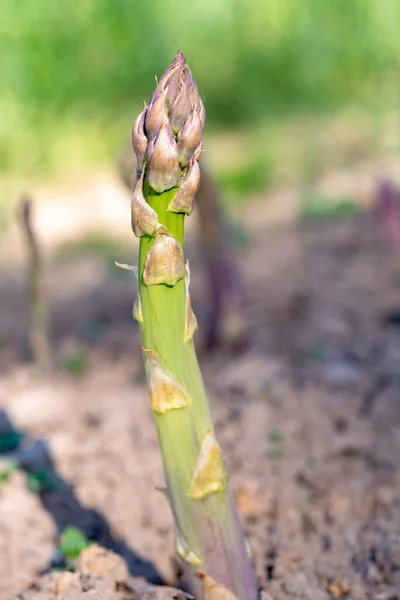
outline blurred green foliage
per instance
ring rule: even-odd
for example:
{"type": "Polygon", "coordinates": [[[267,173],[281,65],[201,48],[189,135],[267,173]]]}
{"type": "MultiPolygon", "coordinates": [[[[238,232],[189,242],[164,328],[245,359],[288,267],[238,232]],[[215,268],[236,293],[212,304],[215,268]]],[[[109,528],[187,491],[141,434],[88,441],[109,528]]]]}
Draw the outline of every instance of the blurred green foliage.
{"type": "Polygon", "coordinates": [[[94,160],[100,160],[116,150],[119,139],[129,131],[135,112],[154,87],[153,75],[160,74],[180,47],[186,54],[206,103],[209,125],[255,124],[267,114],[284,114],[290,111],[331,111],[352,103],[378,109],[381,102],[394,101],[393,83],[398,65],[398,32],[400,28],[400,4],[395,0],[308,0],[302,3],[291,0],[193,0],[186,2],[179,0],[81,0],[74,2],[63,0],[3,0],[0,23],[0,74],[2,83],[0,97],[0,169],[38,168],[50,161],[79,161],[90,146],[94,160]],[[85,137],[85,144],[76,142],[85,137]]]}
{"type": "Polygon", "coordinates": [[[336,199],[314,192],[305,194],[301,200],[300,209],[300,217],[305,220],[314,220],[318,221],[322,220],[343,219],[351,217],[360,213],[360,207],[356,200],[351,198],[340,198],[336,199]]]}
{"type": "Polygon", "coordinates": [[[268,163],[260,159],[252,163],[241,165],[229,171],[219,173],[217,177],[217,181],[226,192],[238,197],[242,198],[246,195],[266,186],[270,183],[270,174],[268,168],[268,163]]]}
{"type": "Polygon", "coordinates": [[[131,247],[127,244],[125,248],[123,243],[110,237],[105,237],[104,233],[98,232],[91,232],[72,242],[68,242],[60,245],[56,252],[56,259],[61,263],[66,260],[84,255],[92,255],[98,257],[103,257],[114,273],[116,277],[122,277],[127,275],[123,270],[121,276],[121,269],[117,268],[115,264],[115,257],[118,256],[121,262],[131,259],[131,247]]]}

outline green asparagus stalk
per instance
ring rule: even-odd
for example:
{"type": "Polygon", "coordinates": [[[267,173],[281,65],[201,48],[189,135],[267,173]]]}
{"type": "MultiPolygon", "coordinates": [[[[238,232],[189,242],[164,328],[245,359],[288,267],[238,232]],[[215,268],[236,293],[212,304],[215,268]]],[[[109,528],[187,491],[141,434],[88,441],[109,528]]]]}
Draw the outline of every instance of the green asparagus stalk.
{"type": "Polygon", "coordinates": [[[184,217],[192,213],[194,198],[200,182],[199,160],[201,153],[205,110],[194,79],[182,53],[178,52],[174,61],[162,75],[149,103],[135,121],[132,139],[138,163],[137,183],[132,196],[132,229],[140,239],[138,275],[139,292],[134,307],[134,315],[140,324],[143,352],[150,398],[162,454],[168,492],[175,524],[177,554],[181,558],[190,587],[197,598],[255,600],[257,596],[256,582],[228,482],[228,476],[215,435],[193,343],[197,322],[191,306],[189,291],[190,275],[189,264],[184,262],[184,217]]]}

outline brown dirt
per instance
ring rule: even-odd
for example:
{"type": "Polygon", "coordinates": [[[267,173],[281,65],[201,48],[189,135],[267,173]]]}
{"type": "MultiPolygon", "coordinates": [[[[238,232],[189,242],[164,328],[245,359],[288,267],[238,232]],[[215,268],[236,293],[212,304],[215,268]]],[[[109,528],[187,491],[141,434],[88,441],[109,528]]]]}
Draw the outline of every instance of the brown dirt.
{"type": "Polygon", "coordinates": [[[184,600],[189,597],[185,593],[173,588],[165,586],[153,586],[141,579],[130,577],[126,564],[120,556],[96,545],[84,550],[69,571],[55,571],[45,575],[28,589],[18,594],[18,600],[141,600],[184,600]]]}
{"type": "MultiPolygon", "coordinates": [[[[217,432],[231,474],[232,484],[266,600],[327,600],[334,598],[393,600],[400,595],[400,328],[385,318],[390,310],[400,308],[398,254],[382,248],[364,218],[340,223],[311,224],[278,230],[258,227],[240,258],[248,289],[249,342],[240,354],[227,351],[199,352],[217,432]]],[[[0,489],[0,598],[6,598],[31,585],[39,573],[49,567],[60,529],[74,523],[100,543],[123,554],[132,573],[156,581],[158,572],[170,585],[175,582],[171,515],[164,495],[154,488],[164,486],[161,462],[143,380],[138,329],[131,321],[133,287],[123,278],[115,278],[101,257],[79,256],[78,283],[74,279],[76,261],[52,266],[49,275],[49,298],[58,357],[72,344],[84,350],[89,366],[81,377],[59,375],[44,380],[20,360],[25,354],[21,276],[9,276],[2,288],[7,292],[2,316],[8,323],[7,348],[3,348],[0,403],[16,426],[28,432],[27,449],[45,439],[61,482],[59,488],[42,494],[28,491],[25,474],[16,471],[0,489]],[[76,291],[64,301],[60,283],[76,291]]],[[[195,255],[193,262],[193,301],[201,323],[204,318],[204,284],[195,255]]],[[[42,600],[54,599],[50,592],[42,600]]]]}

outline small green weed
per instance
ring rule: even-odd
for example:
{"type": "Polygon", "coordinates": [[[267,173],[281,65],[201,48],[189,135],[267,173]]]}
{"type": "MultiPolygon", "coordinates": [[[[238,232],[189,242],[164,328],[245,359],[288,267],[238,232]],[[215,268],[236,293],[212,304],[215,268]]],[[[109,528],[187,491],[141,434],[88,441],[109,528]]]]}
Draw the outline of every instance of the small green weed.
{"type": "Polygon", "coordinates": [[[82,375],[86,371],[87,367],[87,358],[85,353],[83,350],[76,348],[78,349],[70,350],[64,354],[62,361],[62,366],[64,371],[71,375],[78,376],[82,375]]]}
{"type": "Polygon", "coordinates": [[[59,481],[56,475],[51,471],[47,469],[43,469],[32,472],[28,472],[26,480],[28,489],[34,493],[51,492],[56,491],[59,485],[59,481]]]}
{"type": "Polygon", "coordinates": [[[11,475],[18,470],[18,465],[15,463],[10,461],[10,462],[5,465],[1,471],[0,469],[0,488],[6,483],[11,475]]]}
{"type": "Polygon", "coordinates": [[[283,434],[281,430],[277,429],[271,429],[268,435],[270,442],[275,443],[279,443],[283,441],[283,434]]]}
{"type": "Polygon", "coordinates": [[[72,560],[78,557],[83,550],[91,545],[90,541],[80,529],[74,526],[67,526],[61,534],[60,542],[57,549],[67,560],[72,560]]]}

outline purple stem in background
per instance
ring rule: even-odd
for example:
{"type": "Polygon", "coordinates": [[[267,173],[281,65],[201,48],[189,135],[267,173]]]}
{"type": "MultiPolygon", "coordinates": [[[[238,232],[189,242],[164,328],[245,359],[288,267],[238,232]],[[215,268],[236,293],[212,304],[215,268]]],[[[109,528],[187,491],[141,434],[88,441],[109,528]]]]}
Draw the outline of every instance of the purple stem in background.
{"type": "Polygon", "coordinates": [[[201,164],[201,181],[200,188],[196,196],[202,247],[201,254],[204,262],[208,280],[210,311],[209,321],[207,329],[207,346],[212,347],[223,343],[239,346],[244,342],[246,330],[245,323],[245,296],[244,287],[238,266],[231,227],[223,211],[219,192],[208,171],[201,164]]]}
{"type": "Polygon", "coordinates": [[[400,247],[400,193],[392,182],[387,179],[383,179],[379,184],[375,200],[374,213],[378,222],[384,242],[389,246],[395,248],[400,247]]]}

